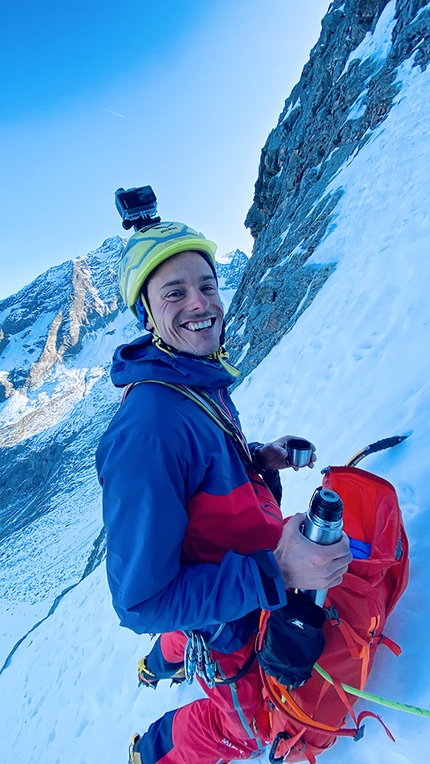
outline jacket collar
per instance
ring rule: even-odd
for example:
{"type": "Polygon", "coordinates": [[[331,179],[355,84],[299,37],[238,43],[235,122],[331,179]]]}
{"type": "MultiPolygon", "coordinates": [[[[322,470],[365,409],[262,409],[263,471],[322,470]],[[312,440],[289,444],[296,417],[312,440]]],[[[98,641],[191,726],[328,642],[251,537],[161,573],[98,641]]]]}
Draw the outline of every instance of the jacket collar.
{"type": "Polygon", "coordinates": [[[145,334],[128,344],[119,346],[114,353],[111,371],[111,376],[113,383],[116,387],[123,387],[133,382],[137,382],[146,379],[158,379],[178,384],[209,389],[227,387],[233,383],[237,371],[223,360],[218,357],[200,357],[178,352],[170,348],[161,348],[155,345],[151,334],[145,334]]]}

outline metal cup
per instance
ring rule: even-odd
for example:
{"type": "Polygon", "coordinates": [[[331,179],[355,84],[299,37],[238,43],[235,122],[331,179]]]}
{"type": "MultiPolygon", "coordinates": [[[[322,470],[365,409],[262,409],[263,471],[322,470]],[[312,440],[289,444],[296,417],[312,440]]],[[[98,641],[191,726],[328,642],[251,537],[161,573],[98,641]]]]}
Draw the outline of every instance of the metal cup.
{"type": "Polygon", "coordinates": [[[309,441],[299,438],[290,438],[285,442],[284,447],[288,454],[288,464],[294,467],[299,468],[309,465],[311,462],[313,451],[313,446],[309,441]]]}

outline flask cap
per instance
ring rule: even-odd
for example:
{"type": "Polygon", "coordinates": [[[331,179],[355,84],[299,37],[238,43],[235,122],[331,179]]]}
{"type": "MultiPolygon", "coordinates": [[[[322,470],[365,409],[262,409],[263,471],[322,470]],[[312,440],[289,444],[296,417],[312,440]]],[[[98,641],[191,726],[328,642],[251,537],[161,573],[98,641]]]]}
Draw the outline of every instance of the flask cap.
{"type": "Polygon", "coordinates": [[[333,490],[320,488],[316,491],[312,500],[310,508],[311,514],[326,522],[337,522],[342,519],[343,505],[342,498],[333,490]]]}

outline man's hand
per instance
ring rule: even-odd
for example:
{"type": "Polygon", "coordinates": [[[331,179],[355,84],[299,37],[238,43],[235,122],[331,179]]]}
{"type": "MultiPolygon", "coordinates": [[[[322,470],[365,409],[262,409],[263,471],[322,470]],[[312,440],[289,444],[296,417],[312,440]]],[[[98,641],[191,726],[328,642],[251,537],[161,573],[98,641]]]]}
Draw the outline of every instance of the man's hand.
{"type": "Polygon", "coordinates": [[[311,590],[325,590],[340,584],[352,558],[349,548],[349,542],[345,532],[339,542],[326,546],[318,544],[307,539],[302,535],[300,528],[306,516],[299,512],[285,524],[282,535],[274,554],[279,567],[286,588],[293,588],[311,590]]]}
{"type": "MultiPolygon", "coordinates": [[[[268,443],[258,449],[257,454],[258,463],[265,469],[271,469],[276,470],[291,467],[296,471],[298,471],[299,467],[293,467],[289,464],[287,451],[284,446],[286,442],[289,438],[295,438],[298,436],[286,435],[276,440],[268,443]]],[[[315,447],[312,445],[312,454],[310,463],[307,466],[312,469],[316,460],[315,447]]]]}

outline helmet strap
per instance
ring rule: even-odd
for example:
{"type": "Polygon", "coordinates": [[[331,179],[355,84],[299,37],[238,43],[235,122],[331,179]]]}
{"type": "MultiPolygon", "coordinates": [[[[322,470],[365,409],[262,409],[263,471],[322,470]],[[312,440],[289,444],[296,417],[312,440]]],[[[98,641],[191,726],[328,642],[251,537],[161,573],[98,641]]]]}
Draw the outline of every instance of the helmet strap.
{"type": "MultiPolygon", "coordinates": [[[[135,306],[139,319],[144,328],[148,317],[154,327],[151,332],[153,336],[153,344],[160,350],[172,357],[179,352],[166,344],[160,335],[154,319],[150,310],[148,300],[143,289],[135,306]]],[[[209,359],[216,360],[235,378],[239,376],[241,372],[228,362],[227,363],[228,353],[224,348],[222,344],[224,340],[225,332],[225,321],[223,324],[220,340],[220,346],[217,351],[204,357],[209,359]]]]}
{"type": "Polygon", "coordinates": [[[142,291],[135,305],[136,312],[140,322],[146,330],[146,323],[148,318],[153,325],[154,329],[152,333],[159,336],[159,332],[149,306],[149,303],[147,298],[143,291],[142,291]]]}

